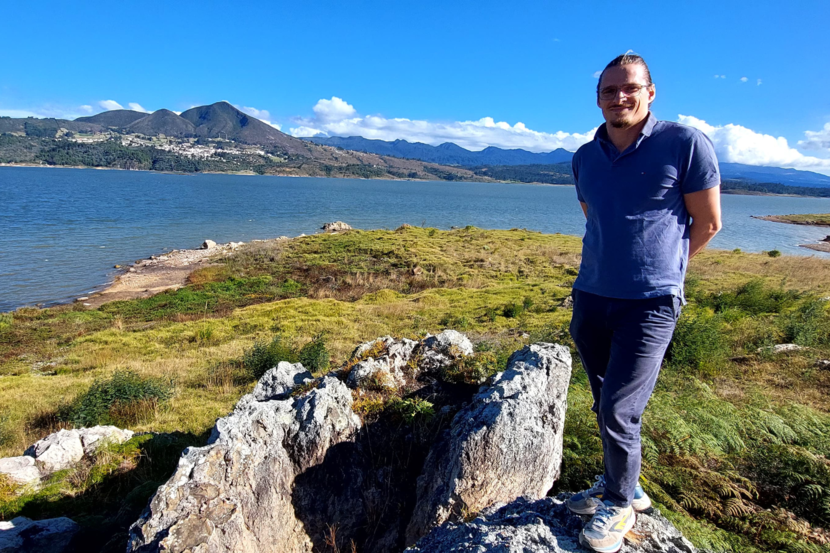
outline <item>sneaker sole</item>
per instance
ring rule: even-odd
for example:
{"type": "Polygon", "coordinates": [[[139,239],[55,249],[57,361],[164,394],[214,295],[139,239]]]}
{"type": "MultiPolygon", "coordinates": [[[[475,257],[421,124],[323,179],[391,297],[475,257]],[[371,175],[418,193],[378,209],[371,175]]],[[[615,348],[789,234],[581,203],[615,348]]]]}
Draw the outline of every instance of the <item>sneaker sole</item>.
{"type": "Polygon", "coordinates": [[[617,553],[622,547],[625,540],[624,538],[627,533],[633,529],[636,524],[636,512],[632,515],[633,522],[623,535],[621,537],[619,541],[609,546],[601,547],[597,547],[590,545],[582,532],[579,535],[579,544],[598,553],[617,553]]]}

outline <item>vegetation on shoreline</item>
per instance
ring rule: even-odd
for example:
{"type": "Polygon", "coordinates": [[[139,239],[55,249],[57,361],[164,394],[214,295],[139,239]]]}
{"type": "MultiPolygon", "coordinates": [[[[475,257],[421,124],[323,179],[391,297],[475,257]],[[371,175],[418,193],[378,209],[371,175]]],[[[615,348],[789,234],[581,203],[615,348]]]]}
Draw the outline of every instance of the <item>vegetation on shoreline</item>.
{"type": "MultiPolygon", "coordinates": [[[[404,227],[394,231],[357,231],[246,245],[219,265],[194,272],[187,287],[145,299],[109,303],[94,311],[73,304],[47,309],[22,309],[0,317],[0,455],[18,455],[38,438],[76,420],[65,413],[88,412],[120,421],[133,430],[180,434],[146,434],[102,453],[88,464],[56,475],[42,491],[21,493],[7,482],[0,482],[0,517],[68,515],[82,524],[87,542],[102,550],[123,550],[127,527],[174,466],[183,446],[203,444],[215,418],[227,414],[241,395],[251,390],[259,372],[277,359],[302,359],[320,373],[346,363],[355,345],[387,334],[415,338],[450,327],[467,333],[477,345],[476,357],[451,368],[447,376],[460,383],[475,384],[505,366],[508,353],[531,341],[554,341],[572,346],[567,331],[571,311],[562,306],[578,270],[580,239],[520,230],[486,231],[472,227],[451,231],[404,227]]],[[[644,418],[644,486],[666,515],[697,545],[724,552],[783,551],[824,551],[830,540],[830,371],[820,368],[816,360],[830,358],[830,315],[824,297],[830,295],[830,262],[818,259],[707,250],[693,260],[687,284],[688,300],[656,390],[644,418]],[[789,341],[810,348],[775,356],[769,346],[789,341]]],[[[555,492],[584,488],[601,469],[601,452],[586,379],[577,362],[570,387],[563,470],[555,492]]],[[[428,398],[377,396],[354,404],[361,416],[373,416],[386,408],[407,422],[431,415],[428,398]]]]}
{"type": "Polygon", "coordinates": [[[830,226],[830,214],[791,214],[789,215],[774,215],[757,217],[768,221],[803,225],[822,226],[830,226]]]}

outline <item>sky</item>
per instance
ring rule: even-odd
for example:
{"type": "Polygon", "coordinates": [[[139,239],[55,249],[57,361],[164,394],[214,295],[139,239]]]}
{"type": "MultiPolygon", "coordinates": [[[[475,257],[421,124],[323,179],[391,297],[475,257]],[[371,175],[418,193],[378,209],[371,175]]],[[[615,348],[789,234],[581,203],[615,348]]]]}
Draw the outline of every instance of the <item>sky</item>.
{"type": "Polygon", "coordinates": [[[521,1],[460,0],[197,2],[19,2],[0,0],[4,23],[0,53],[0,115],[73,118],[119,108],[149,111],[164,108],[176,111],[224,100],[294,136],[320,134],[417,141],[436,145],[448,141],[473,150],[494,146],[543,152],[563,147],[572,151],[590,139],[602,120],[595,93],[598,72],[614,57],[631,49],[646,58],[658,93],[652,109],[658,118],[695,126],[712,138],[721,161],[797,168],[830,174],[830,1],[779,1],[521,1]]]}

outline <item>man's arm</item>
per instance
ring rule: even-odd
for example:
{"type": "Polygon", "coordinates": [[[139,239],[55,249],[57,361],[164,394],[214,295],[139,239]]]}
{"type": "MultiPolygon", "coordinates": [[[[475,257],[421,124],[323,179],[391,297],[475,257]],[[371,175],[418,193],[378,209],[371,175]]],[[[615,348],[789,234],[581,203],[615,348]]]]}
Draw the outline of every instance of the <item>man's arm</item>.
{"type": "Polygon", "coordinates": [[[720,185],[711,188],[683,195],[687,210],[692,218],[690,230],[689,260],[703,249],[722,227],[721,218],[720,195],[720,185]]]}
{"type": "Polygon", "coordinates": [[[580,202],[580,205],[584,214],[587,220],[587,213],[588,207],[587,203],[583,202],[580,202]]]}

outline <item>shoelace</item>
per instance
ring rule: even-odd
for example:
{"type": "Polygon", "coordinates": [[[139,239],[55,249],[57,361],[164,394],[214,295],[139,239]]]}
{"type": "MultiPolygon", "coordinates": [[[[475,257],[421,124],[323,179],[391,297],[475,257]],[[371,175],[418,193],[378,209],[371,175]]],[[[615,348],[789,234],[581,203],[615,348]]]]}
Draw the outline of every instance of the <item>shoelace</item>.
{"type": "Polygon", "coordinates": [[[605,486],[605,482],[604,475],[596,475],[594,483],[588,491],[587,495],[591,495],[593,492],[602,487],[603,489],[605,486]]]}
{"type": "Polygon", "coordinates": [[[601,530],[605,529],[611,525],[612,519],[615,513],[613,512],[612,508],[604,504],[597,509],[590,522],[590,525],[597,530],[601,530]]]}

